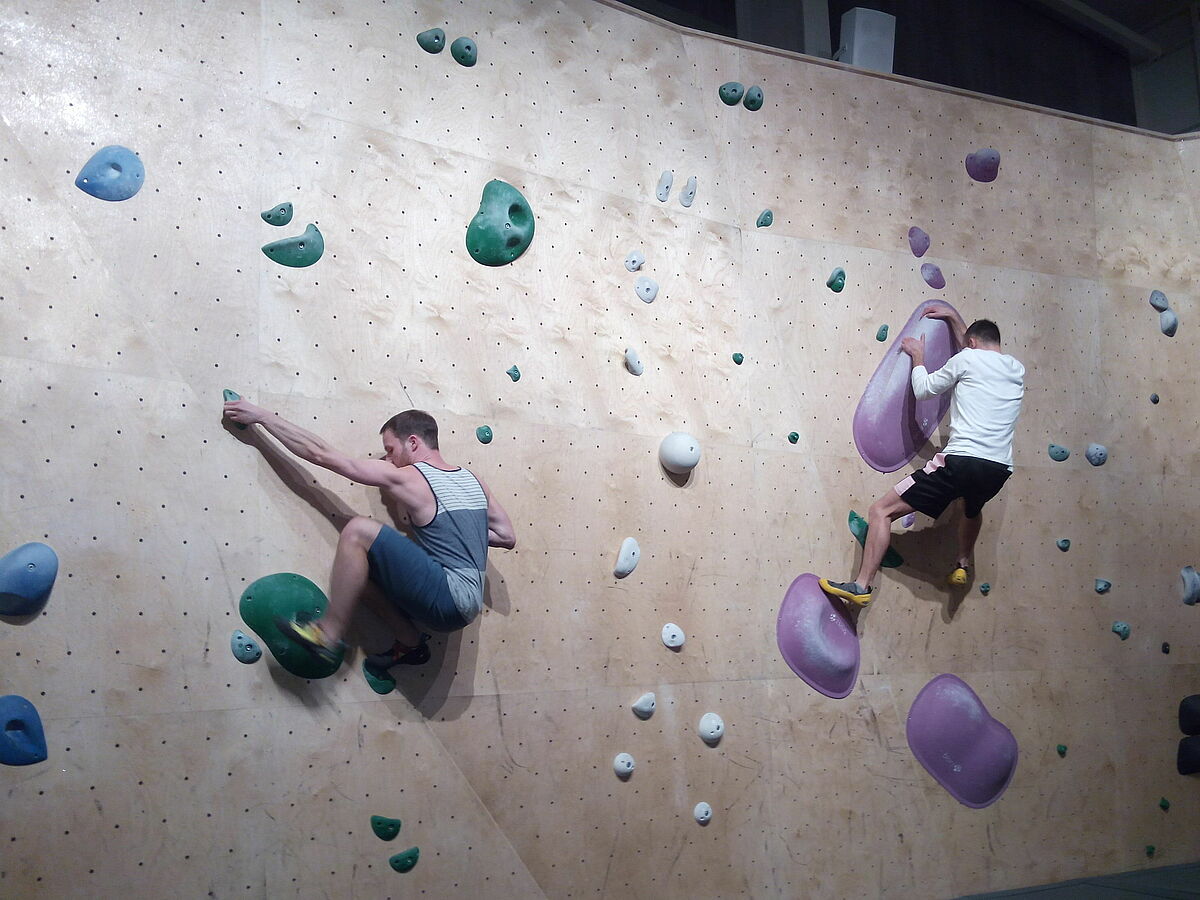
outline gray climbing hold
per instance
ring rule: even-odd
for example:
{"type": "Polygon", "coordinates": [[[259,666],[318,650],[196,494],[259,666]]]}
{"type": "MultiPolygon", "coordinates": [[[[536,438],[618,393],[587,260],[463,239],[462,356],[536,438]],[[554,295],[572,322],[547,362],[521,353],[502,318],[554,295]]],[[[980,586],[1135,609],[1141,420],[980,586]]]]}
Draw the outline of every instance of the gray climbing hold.
{"type": "Polygon", "coordinates": [[[284,202],[269,210],[264,211],[260,213],[261,218],[266,222],[274,226],[284,226],[290,223],[293,216],[293,205],[289,202],[284,202]]]}
{"type": "Polygon", "coordinates": [[[694,200],[697,189],[697,179],[694,175],[689,177],[684,188],[679,195],[679,201],[681,205],[686,208],[691,206],[694,200]]]}
{"type": "Polygon", "coordinates": [[[484,444],[489,444],[493,439],[494,435],[492,429],[487,425],[482,425],[476,428],[476,436],[479,441],[484,444]]]}
{"type": "Polygon", "coordinates": [[[1149,300],[1150,305],[1157,311],[1161,312],[1169,309],[1169,301],[1162,291],[1157,289],[1152,291],[1149,300]]]}
{"type": "Polygon", "coordinates": [[[698,727],[698,734],[707,745],[714,746],[719,743],[724,733],[725,727],[724,722],[717,713],[708,712],[701,717],[698,727]]]}
{"type": "Polygon", "coordinates": [[[636,350],[632,348],[628,348],[625,352],[625,366],[630,373],[636,376],[643,374],[644,366],[636,350]]]}
{"type": "Polygon", "coordinates": [[[671,170],[665,170],[661,173],[656,190],[656,196],[659,201],[664,202],[668,199],[673,182],[673,174],[671,170]]]}
{"type": "Polygon", "coordinates": [[[1112,626],[1111,630],[1120,637],[1122,641],[1126,640],[1130,635],[1132,629],[1128,623],[1121,621],[1115,621],[1112,626]]]}
{"type": "Polygon", "coordinates": [[[1160,329],[1165,336],[1173,337],[1177,330],[1179,323],[1178,317],[1174,311],[1168,309],[1160,312],[1160,329]]]}
{"type": "Polygon", "coordinates": [[[764,100],[764,95],[760,86],[752,86],[746,92],[742,101],[745,108],[751,111],[758,111],[763,106],[764,100]]]}
{"type": "Polygon", "coordinates": [[[1101,466],[1108,460],[1108,451],[1103,445],[1096,443],[1090,443],[1085,452],[1085,457],[1090,464],[1094,466],[1101,466]]]}
{"type": "Polygon", "coordinates": [[[1160,396],[1156,393],[1152,393],[1150,397],[1150,403],[1157,405],[1160,401],[1160,396]]]}
{"type": "Polygon", "coordinates": [[[658,292],[658,285],[656,281],[646,276],[639,276],[635,284],[635,290],[640,299],[646,303],[650,303],[654,301],[658,292]]]}
{"type": "Polygon", "coordinates": [[[299,268],[311,266],[322,257],[324,249],[323,236],[314,224],[309,224],[303,234],[269,243],[260,248],[264,254],[279,264],[290,267],[299,268]]]}
{"type": "Polygon", "coordinates": [[[420,47],[427,52],[433,54],[439,53],[445,46],[446,37],[444,31],[439,26],[420,33],[415,37],[420,47]]]}
{"type": "Polygon", "coordinates": [[[757,218],[756,223],[757,228],[770,227],[773,223],[773,212],[769,209],[764,209],[757,218]]]}
{"type": "Polygon", "coordinates": [[[697,823],[701,825],[707,825],[712,818],[713,812],[711,805],[703,801],[696,804],[693,810],[693,815],[697,823]]]}
{"type": "Polygon", "coordinates": [[[943,274],[937,265],[930,263],[923,263],[920,268],[921,276],[931,288],[941,290],[947,285],[943,274]]]}
{"type": "Polygon", "coordinates": [[[644,720],[649,719],[654,713],[656,706],[656,696],[654,692],[647,692],[642,695],[633,703],[631,707],[635,715],[644,720]]]}
{"type": "Polygon", "coordinates": [[[1111,589],[1112,585],[1111,581],[1101,578],[1095,579],[1094,587],[1096,594],[1105,594],[1111,589]]]}
{"type": "Polygon", "coordinates": [[[31,616],[41,611],[47,603],[55,582],[59,566],[58,554],[49,546],[40,542],[30,542],[19,546],[0,558],[0,614],[17,617],[31,616]]]}
{"type": "Polygon", "coordinates": [[[889,328],[888,324],[883,324],[877,331],[875,338],[878,342],[886,342],[888,336],[889,328]]]}
{"type": "Polygon", "coordinates": [[[993,182],[997,177],[1000,163],[1000,153],[991,147],[969,153],[965,160],[965,166],[968,174],[973,180],[983,183],[993,182]]]}
{"type": "Polygon", "coordinates": [[[623,752],[617,754],[613,761],[613,766],[614,772],[619,778],[626,779],[631,776],[636,766],[636,762],[631,754],[623,752]]]}
{"type": "Polygon", "coordinates": [[[916,226],[909,228],[908,236],[910,248],[914,256],[920,258],[927,252],[930,246],[931,240],[928,234],[922,229],[916,226]]]}
{"type": "Polygon", "coordinates": [[[1049,455],[1054,460],[1059,462],[1064,461],[1070,456],[1070,449],[1057,444],[1051,443],[1048,448],[1049,455]]]}
{"type": "Polygon", "coordinates": [[[1072,542],[1068,539],[1064,538],[1056,540],[1056,545],[1060,551],[1066,552],[1069,551],[1072,542]]]}
{"type": "Polygon", "coordinates": [[[742,99],[745,92],[744,86],[738,82],[728,82],[720,86],[719,91],[719,96],[723,103],[730,106],[737,105],[742,99]]]}
{"type": "Polygon", "coordinates": [[[237,660],[245,664],[251,664],[257,662],[262,656],[262,650],[258,643],[249,637],[238,628],[231,636],[231,652],[237,660]]]}
{"type": "Polygon", "coordinates": [[[455,60],[461,65],[465,67],[472,67],[476,64],[478,57],[477,47],[473,41],[466,37],[460,37],[453,42],[451,46],[451,53],[455,60]]]}
{"type": "Polygon", "coordinates": [[[87,161],[78,174],[74,183],[79,189],[98,199],[114,202],[124,201],[136,195],[143,185],[145,173],[143,163],[134,152],[120,145],[109,145],[100,149],[87,161]]]}
{"type": "Polygon", "coordinates": [[[1182,602],[1187,605],[1195,605],[1200,599],[1200,575],[1193,566],[1189,565],[1183,567],[1180,572],[1182,585],[1182,602]]]}
{"type": "Polygon", "coordinates": [[[514,383],[520,380],[521,374],[518,366],[514,365],[507,370],[506,373],[514,383]]]}
{"type": "Polygon", "coordinates": [[[698,464],[701,454],[699,443],[695,438],[685,432],[672,432],[666,436],[660,444],[659,453],[659,459],[662,466],[669,472],[679,475],[687,474],[698,464]]]}
{"type": "Polygon", "coordinates": [[[637,565],[640,557],[640,548],[638,542],[633,537],[626,537],[622,543],[614,571],[614,577],[623,579],[633,572],[637,565]]]}
{"type": "Polygon", "coordinates": [[[628,271],[633,272],[637,271],[644,265],[645,261],[644,254],[640,251],[636,250],[630,252],[625,259],[625,267],[628,271]]]}
{"type": "Polygon", "coordinates": [[[683,646],[686,639],[683,630],[677,625],[673,623],[668,623],[663,626],[661,633],[661,639],[665,646],[671,649],[677,649],[683,646]]]}

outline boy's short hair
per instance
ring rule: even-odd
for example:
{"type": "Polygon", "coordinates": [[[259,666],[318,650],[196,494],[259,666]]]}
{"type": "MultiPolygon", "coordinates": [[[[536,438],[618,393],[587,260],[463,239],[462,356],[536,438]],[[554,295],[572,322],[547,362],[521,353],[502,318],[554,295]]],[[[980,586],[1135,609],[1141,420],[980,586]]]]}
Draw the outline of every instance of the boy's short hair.
{"type": "Polygon", "coordinates": [[[417,435],[431,449],[438,449],[438,427],[435,419],[427,412],[415,409],[409,409],[396,414],[383,424],[380,430],[380,435],[385,431],[390,431],[398,438],[403,439],[410,435],[417,435]]]}
{"type": "Polygon", "coordinates": [[[978,319],[966,330],[966,338],[975,337],[979,342],[999,345],[1001,342],[1000,332],[998,327],[995,322],[985,319],[978,319]]]}

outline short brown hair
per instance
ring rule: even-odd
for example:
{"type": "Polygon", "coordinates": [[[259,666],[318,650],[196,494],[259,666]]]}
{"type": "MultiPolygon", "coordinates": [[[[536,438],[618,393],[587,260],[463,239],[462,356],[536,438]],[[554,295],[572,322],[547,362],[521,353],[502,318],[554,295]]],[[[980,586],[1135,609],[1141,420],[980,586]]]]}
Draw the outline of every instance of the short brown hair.
{"type": "Polygon", "coordinates": [[[385,431],[390,431],[397,437],[403,439],[410,435],[417,435],[431,449],[438,450],[438,427],[435,419],[427,412],[415,409],[409,409],[395,415],[382,425],[380,435],[385,431]]]}

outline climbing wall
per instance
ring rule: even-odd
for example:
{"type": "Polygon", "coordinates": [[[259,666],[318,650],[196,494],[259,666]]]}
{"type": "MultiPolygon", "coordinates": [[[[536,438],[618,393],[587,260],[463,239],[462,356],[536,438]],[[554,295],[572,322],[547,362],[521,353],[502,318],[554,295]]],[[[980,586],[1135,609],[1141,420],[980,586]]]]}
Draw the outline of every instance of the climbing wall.
{"type": "MultiPolygon", "coordinates": [[[[1196,561],[1200,474],[1196,367],[1200,147],[685,32],[600,0],[184,2],[15,2],[0,13],[0,66],[8,101],[0,112],[0,323],[0,554],[30,540],[52,545],[62,565],[50,602],[35,620],[0,622],[1,691],[31,699],[45,724],[48,760],[2,771],[0,896],[942,897],[1194,859],[1200,799],[1174,768],[1177,700],[1200,689],[1198,613],[1178,602],[1178,568],[1196,561]],[[221,389],[231,388],[359,455],[377,454],[379,423],[413,405],[438,416],[446,458],[478,471],[513,517],[519,546],[490,554],[486,612],[383,698],[367,688],[354,657],[334,677],[308,683],[266,660],[243,667],[228,649],[242,590],[266,573],[299,572],[324,587],[342,515],[387,516],[378,496],[221,426],[221,389]],[[793,676],[776,649],[775,617],[787,585],[803,571],[849,577],[858,557],[845,519],[898,479],[867,468],[851,442],[852,411],[886,347],[873,337],[933,295],[997,323],[1029,373],[1013,478],[986,514],[974,588],[959,603],[944,590],[955,521],[919,522],[893,541],[906,558],[859,621],[863,668],[849,698],[832,701],[793,676]],[[923,684],[945,671],[963,677],[1021,745],[1010,789],[985,810],[962,807],[917,764],[904,740],[907,711],[923,684]],[[490,178],[516,185],[537,215],[536,239],[513,265],[491,269],[472,262],[462,237],[490,178]],[[146,165],[145,187],[130,201],[106,204],[72,184],[87,158],[109,143],[134,148],[146,165]],[[281,268],[258,249],[311,223],[325,235],[325,256],[309,269],[281,268]],[[695,434],[704,456],[685,485],[669,479],[656,462],[659,440],[675,429],[695,434]],[[476,67],[422,51],[414,37],[434,25],[478,43],[476,67]],[[949,286],[932,292],[907,246],[909,226],[924,227],[949,286]],[[1001,151],[1000,177],[986,185],[966,177],[964,155],[986,146],[1001,151]],[[645,305],[621,261],[638,248],[661,291],[645,305]],[[761,111],[720,103],[717,86],[735,80],[764,89],[761,111]],[[611,569],[624,536],[640,540],[639,568],[619,582],[611,569]],[[1158,287],[1183,322],[1172,340],[1145,300],[1158,287]],[[695,733],[704,711],[724,717],[726,737],[710,748],[695,733]],[[373,813],[404,821],[394,844],[371,833],[373,813]],[[292,201],[296,219],[277,230],[258,211],[292,201]],[[418,867],[399,875],[388,856],[418,845],[418,867]],[[642,722],[628,704],[652,689],[659,708],[642,722]],[[679,653],[659,641],[665,621],[688,634],[679,653]],[[621,364],[626,347],[638,348],[646,373],[634,378],[621,364]],[[612,775],[616,752],[638,760],[628,782],[612,775]],[[1082,459],[1093,440],[1111,453],[1101,469],[1082,459]],[[654,199],[662,170],[675,172],[668,202],[654,199]],[[690,175],[700,186],[690,209],[676,198],[690,175]],[[844,292],[824,286],[835,266],[848,273],[844,292]],[[1046,456],[1051,441],[1074,449],[1064,464],[1046,456]],[[707,827],[691,818],[699,800],[715,810],[707,827]]],[[[376,651],[388,642],[364,612],[352,643],[376,651]]]]}

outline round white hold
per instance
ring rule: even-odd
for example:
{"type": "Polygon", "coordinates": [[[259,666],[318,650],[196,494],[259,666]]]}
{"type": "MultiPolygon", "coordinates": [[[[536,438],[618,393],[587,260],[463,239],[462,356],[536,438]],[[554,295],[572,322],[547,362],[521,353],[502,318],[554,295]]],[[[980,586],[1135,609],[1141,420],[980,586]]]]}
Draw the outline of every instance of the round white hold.
{"type": "Polygon", "coordinates": [[[709,803],[703,801],[696,804],[694,808],[693,813],[696,822],[702,825],[706,824],[711,820],[713,812],[709,803]]]}
{"type": "Polygon", "coordinates": [[[656,281],[644,275],[639,277],[635,283],[635,290],[640,299],[647,303],[653,302],[657,295],[659,287],[656,281]]]}
{"type": "Polygon", "coordinates": [[[632,348],[628,348],[625,352],[625,366],[630,373],[636,376],[642,375],[644,370],[644,366],[636,350],[632,348]]]}
{"type": "Polygon", "coordinates": [[[698,728],[698,732],[702,740],[709,745],[715,745],[720,741],[724,733],[724,723],[719,715],[709,712],[701,717],[698,728]]]}
{"type": "Polygon", "coordinates": [[[666,436],[660,444],[659,453],[659,460],[663,467],[669,472],[680,475],[687,474],[698,464],[701,454],[699,443],[695,438],[685,432],[672,432],[666,436]]]}
{"type": "Polygon", "coordinates": [[[647,692],[638,698],[632,705],[633,713],[643,720],[651,718],[656,706],[656,696],[654,692],[647,692]]]}
{"type": "Polygon", "coordinates": [[[623,542],[619,552],[617,563],[614,569],[614,575],[618,578],[624,578],[634,571],[640,558],[640,548],[638,542],[633,537],[626,537],[623,542]]]}
{"type": "Polygon", "coordinates": [[[617,776],[621,778],[627,778],[633,773],[636,764],[634,758],[629,753],[618,753],[614,759],[613,764],[614,771],[617,776]]]}
{"type": "Polygon", "coordinates": [[[669,648],[674,649],[681,647],[685,641],[685,637],[684,633],[680,627],[673,623],[666,623],[662,629],[662,640],[665,646],[669,648]]]}
{"type": "Polygon", "coordinates": [[[645,262],[644,254],[640,251],[636,250],[630,252],[625,259],[624,265],[627,270],[631,272],[637,271],[645,262]]]}

